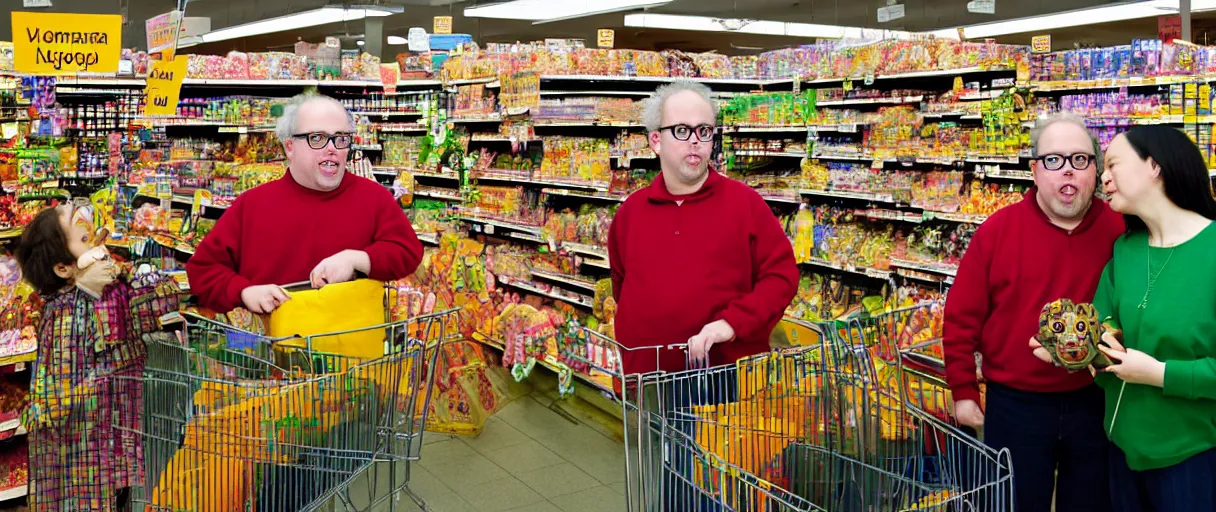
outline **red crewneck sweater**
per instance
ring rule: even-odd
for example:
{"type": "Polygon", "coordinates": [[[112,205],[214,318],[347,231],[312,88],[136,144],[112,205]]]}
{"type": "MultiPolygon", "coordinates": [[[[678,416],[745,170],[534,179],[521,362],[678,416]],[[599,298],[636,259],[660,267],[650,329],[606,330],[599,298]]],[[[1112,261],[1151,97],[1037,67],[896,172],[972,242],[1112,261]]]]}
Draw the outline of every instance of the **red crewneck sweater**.
{"type": "MultiPolygon", "coordinates": [[[[724,177],[713,170],[699,192],[677,197],[667,191],[661,172],[652,185],[631,195],[616,214],[610,227],[609,246],[613,291],[618,307],[614,333],[621,344],[630,348],[684,344],[707,324],[724,319],[736,332],[735,340],[713,346],[710,352],[710,364],[720,365],[769,350],[769,337],[796,293],[799,273],[791,245],[780,224],[762,197],[747,185],[724,177]]],[[[685,352],[664,350],[656,369],[656,353],[627,351],[622,357],[626,373],[686,370],[685,352]]]]}
{"type": "Polygon", "coordinates": [[[344,250],[363,250],[369,255],[370,278],[386,282],[410,275],[420,263],[423,249],[407,217],[387,188],[373,181],[347,173],[337,189],[327,192],[314,191],[298,184],[287,171],[283,177],[241,194],[197,248],[185,267],[192,290],[204,307],[225,312],[242,305],[240,295],[246,287],[265,284],[288,284],[308,280],[311,272],[322,260],[344,250]]]}
{"type": "Polygon", "coordinates": [[[1036,200],[1037,188],[1031,188],[1020,202],[1002,209],[990,217],[975,233],[962,261],[954,284],[949,291],[945,311],[943,344],[948,384],[955,400],[979,400],[974,353],[982,354],[982,369],[985,380],[1024,391],[1059,392],[1079,389],[1091,383],[1092,378],[1088,372],[1069,373],[1037,359],[1028,346],[1030,338],[1038,332],[1038,321],[1043,305],[1065,297],[1075,302],[1091,302],[1104,267],[1111,258],[1114,242],[1125,230],[1123,219],[1104,202],[1096,198],[1079,226],[1069,231],[1053,225],[1036,200]]]}

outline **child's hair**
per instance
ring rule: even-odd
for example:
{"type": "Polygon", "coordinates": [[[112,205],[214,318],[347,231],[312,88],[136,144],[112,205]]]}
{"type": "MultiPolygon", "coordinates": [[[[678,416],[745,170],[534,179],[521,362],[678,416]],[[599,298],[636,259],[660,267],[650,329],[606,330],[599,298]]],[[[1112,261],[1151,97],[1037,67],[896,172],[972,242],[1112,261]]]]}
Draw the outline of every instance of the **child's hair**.
{"type": "Polygon", "coordinates": [[[62,228],[59,211],[54,207],[41,210],[25,228],[17,247],[15,255],[24,279],[32,285],[39,294],[46,295],[53,294],[67,285],[68,281],[55,273],[55,266],[59,264],[72,265],[76,260],[68,249],[67,235],[62,228]]]}

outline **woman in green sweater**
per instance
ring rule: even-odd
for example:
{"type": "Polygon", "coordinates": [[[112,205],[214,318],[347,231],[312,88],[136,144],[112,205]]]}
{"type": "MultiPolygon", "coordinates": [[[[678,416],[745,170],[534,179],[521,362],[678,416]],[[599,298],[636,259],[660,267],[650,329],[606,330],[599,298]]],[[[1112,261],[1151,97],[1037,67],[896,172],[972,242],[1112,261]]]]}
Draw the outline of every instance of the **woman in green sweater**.
{"type": "MultiPolygon", "coordinates": [[[[1128,232],[1116,242],[1112,258],[1102,274],[1094,302],[1101,318],[1111,317],[1123,328],[1123,344],[1107,333],[1101,350],[1114,364],[1096,373],[1095,380],[1106,393],[1105,427],[1112,443],[1110,464],[1112,501],[1115,511],[1216,511],[1216,222],[1216,204],[1207,166],[1201,153],[1184,133],[1166,126],[1140,126],[1116,137],[1106,151],[1103,184],[1113,209],[1124,214],[1128,232]]],[[[1051,360],[1041,346],[1034,351],[1040,359],[1051,360]]]]}

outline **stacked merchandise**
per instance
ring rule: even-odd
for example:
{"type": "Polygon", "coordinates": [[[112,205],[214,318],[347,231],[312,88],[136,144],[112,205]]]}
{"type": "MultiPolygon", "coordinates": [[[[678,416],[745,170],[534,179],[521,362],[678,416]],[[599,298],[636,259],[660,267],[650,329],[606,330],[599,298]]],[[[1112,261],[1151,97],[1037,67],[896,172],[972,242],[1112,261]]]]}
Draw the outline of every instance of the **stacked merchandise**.
{"type": "MultiPolygon", "coordinates": [[[[589,362],[612,367],[603,344],[577,337],[581,325],[611,336],[615,306],[611,294],[605,238],[613,213],[628,194],[650,183],[659,167],[640,122],[639,99],[668,77],[699,77],[721,94],[723,136],[715,154],[721,170],[761,191],[785,226],[805,275],[788,315],[809,322],[864,315],[942,296],[976,226],[999,208],[1020,200],[1028,182],[1027,123],[1048,112],[1082,109],[1096,119],[1178,123],[1210,145],[1211,90],[1199,82],[1208,72],[1168,52],[1210,65],[1207,47],[1135,52],[1127,67],[1128,92],[1095,81],[1123,79],[1106,56],[1071,74],[1072,53],[1038,56],[1019,46],[922,40],[865,44],[826,42],[749,57],[581,48],[576,45],[493,45],[452,56],[436,71],[448,84],[400,83],[396,94],[380,94],[372,59],[306,43],[293,53],[240,53],[190,57],[192,78],[245,80],[227,95],[222,82],[199,91],[188,81],[176,116],[141,119],[142,85],[93,85],[87,79],[29,80],[27,103],[43,107],[36,122],[22,124],[0,156],[5,195],[0,201],[0,228],[17,228],[48,201],[98,189],[91,199],[113,213],[114,245],[175,271],[239,194],[284,173],[280,147],[271,130],[286,99],[321,78],[340,77],[357,83],[321,82],[322,91],[338,98],[360,116],[358,152],[372,163],[375,178],[394,191],[428,246],[428,266],[403,284],[440,303],[464,307],[466,335],[505,350],[503,360],[522,376],[536,363],[607,386],[589,362]],[[614,91],[587,92],[586,79],[605,76],[648,77],[645,81],[612,80],[614,91]],[[1046,82],[1018,83],[1020,66],[1046,82]],[[282,82],[264,94],[253,94],[261,80],[282,82]],[[909,71],[920,74],[912,87],[900,80],[909,71]]],[[[455,358],[453,368],[472,360],[455,358]]]]}

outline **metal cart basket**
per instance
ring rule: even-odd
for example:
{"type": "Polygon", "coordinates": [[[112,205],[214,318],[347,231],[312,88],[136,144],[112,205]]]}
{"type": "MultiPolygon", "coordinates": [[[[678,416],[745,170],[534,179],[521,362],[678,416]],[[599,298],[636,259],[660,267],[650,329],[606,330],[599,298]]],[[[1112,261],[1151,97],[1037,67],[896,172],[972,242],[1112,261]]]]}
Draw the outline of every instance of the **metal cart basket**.
{"type": "Polygon", "coordinates": [[[426,504],[409,489],[409,462],[418,460],[434,376],[432,370],[443,343],[455,334],[456,309],[358,329],[305,337],[269,338],[201,317],[188,315],[185,330],[147,338],[148,358],[143,378],[145,405],[137,437],[142,441],[144,485],[132,491],[133,502],[138,510],[173,512],[280,512],[318,509],[337,502],[355,511],[388,502],[393,510],[402,491],[424,509],[426,504]],[[357,358],[312,350],[318,339],[383,331],[385,351],[380,358],[357,358]],[[356,491],[352,484],[361,474],[387,472],[388,484],[375,477],[356,491]]]}
{"type": "MultiPolygon", "coordinates": [[[[820,343],[761,354],[727,366],[681,372],[619,376],[618,396],[626,422],[627,500],[631,510],[850,511],[1008,511],[1012,497],[1012,468],[1008,451],[995,451],[917,406],[922,397],[910,397],[897,352],[888,361],[874,344],[852,343],[848,333],[859,324],[800,324],[819,333],[820,343]]],[[[868,326],[903,325],[883,316],[908,314],[907,309],[876,317],[868,326]]],[[[680,346],[643,349],[648,351],[681,350],[680,346]]]]}

